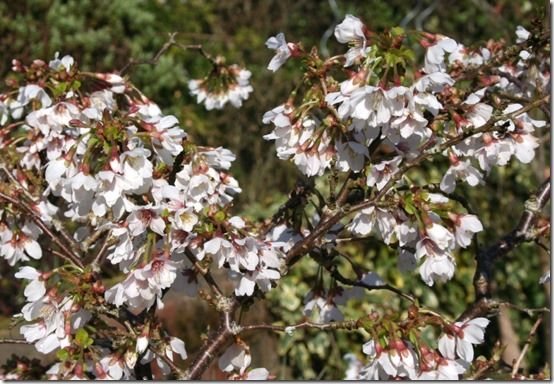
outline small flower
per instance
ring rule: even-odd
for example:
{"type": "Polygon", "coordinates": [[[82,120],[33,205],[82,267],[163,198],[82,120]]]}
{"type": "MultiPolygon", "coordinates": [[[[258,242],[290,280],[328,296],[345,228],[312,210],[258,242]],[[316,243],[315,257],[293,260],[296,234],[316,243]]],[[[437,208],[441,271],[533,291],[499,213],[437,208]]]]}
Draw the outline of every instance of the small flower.
{"type": "Polygon", "coordinates": [[[516,37],[517,35],[516,43],[520,44],[528,40],[531,35],[531,33],[523,27],[520,25],[518,25],[516,29],[516,37]]]}
{"type": "Polygon", "coordinates": [[[472,166],[470,160],[461,161],[453,155],[451,155],[451,165],[443,177],[440,184],[440,189],[446,193],[450,194],[450,193],[454,192],[456,185],[456,180],[460,179],[466,182],[471,186],[476,186],[483,183],[483,178],[481,173],[476,168],[472,166]]]}
{"type": "Polygon", "coordinates": [[[251,72],[236,65],[226,66],[222,60],[216,60],[215,67],[208,76],[202,79],[190,80],[188,84],[191,95],[196,97],[198,104],[203,103],[207,110],[217,109],[221,109],[229,102],[236,108],[241,107],[243,101],[248,99],[249,95],[253,90],[249,80],[251,76],[251,72]]]}
{"type": "Polygon", "coordinates": [[[470,214],[464,214],[460,215],[449,213],[449,216],[453,222],[455,227],[455,235],[456,241],[460,247],[465,248],[471,244],[471,241],[474,234],[483,230],[482,224],[477,216],[470,214]]]}
{"type": "Polygon", "coordinates": [[[371,167],[370,173],[367,178],[367,185],[371,187],[375,185],[378,190],[382,190],[384,187],[398,171],[398,166],[403,159],[399,156],[393,159],[388,161],[384,161],[371,167]]]}
{"type": "Polygon", "coordinates": [[[381,237],[385,243],[389,244],[390,243],[396,227],[396,219],[387,210],[380,208],[371,206],[364,209],[356,215],[349,226],[349,228],[354,234],[363,236],[367,235],[373,231],[381,237]]]}
{"type": "Polygon", "coordinates": [[[483,343],[485,329],[490,322],[488,319],[480,317],[464,322],[457,322],[447,328],[447,332],[439,339],[438,344],[439,350],[443,356],[449,359],[454,360],[457,356],[467,362],[472,362],[474,353],[472,345],[483,343]]]}
{"type": "Polygon", "coordinates": [[[286,42],[285,37],[283,33],[280,33],[275,36],[268,39],[265,44],[266,44],[267,48],[275,50],[276,52],[275,56],[271,60],[267,68],[268,69],[274,72],[278,70],[286,61],[293,53],[297,48],[295,44],[289,43],[286,42]]]}
{"type": "Polygon", "coordinates": [[[21,279],[27,279],[31,282],[25,287],[24,294],[28,301],[31,302],[36,301],[43,297],[46,292],[45,284],[43,278],[43,274],[32,267],[28,266],[23,266],[15,275],[15,277],[21,279]]]}
{"type": "Polygon", "coordinates": [[[367,40],[366,35],[368,31],[366,26],[356,17],[348,14],[342,22],[335,27],[334,33],[336,38],[340,43],[353,45],[346,54],[346,61],[344,65],[346,67],[351,65],[360,57],[366,56],[370,49],[366,47],[367,45],[367,40]]]}
{"type": "Polygon", "coordinates": [[[451,53],[455,51],[457,47],[456,41],[452,39],[445,36],[438,35],[434,36],[435,44],[429,45],[425,57],[425,66],[424,68],[426,73],[439,72],[443,72],[445,69],[444,61],[444,57],[446,53],[451,53]]]}
{"type": "Polygon", "coordinates": [[[55,59],[49,62],[49,67],[54,70],[57,71],[62,70],[60,69],[65,69],[67,73],[69,73],[71,69],[71,68],[74,64],[75,63],[73,57],[66,55],[61,59],[59,59],[59,52],[55,52],[55,59]]]}

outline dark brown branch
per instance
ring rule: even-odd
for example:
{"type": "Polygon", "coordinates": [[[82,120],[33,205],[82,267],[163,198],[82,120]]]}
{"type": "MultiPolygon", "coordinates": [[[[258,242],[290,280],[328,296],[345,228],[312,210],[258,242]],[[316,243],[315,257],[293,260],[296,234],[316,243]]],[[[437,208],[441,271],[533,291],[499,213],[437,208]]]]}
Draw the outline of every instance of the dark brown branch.
{"type": "Polygon", "coordinates": [[[460,317],[458,321],[464,321],[479,316],[483,316],[497,308],[498,302],[490,299],[491,295],[491,283],[494,264],[496,260],[504,256],[521,243],[534,240],[537,235],[534,230],[534,228],[538,214],[544,208],[550,197],[551,186],[550,185],[550,177],[542,183],[536,193],[532,194],[525,203],[525,209],[516,228],[490,247],[483,249],[476,255],[477,265],[474,277],[474,284],[476,295],[476,301],[468,307],[460,317]]]}
{"type": "MultiPolygon", "coordinates": [[[[231,315],[229,311],[222,314],[219,328],[215,332],[204,345],[191,365],[183,375],[185,380],[198,380],[209,365],[222,351],[221,350],[231,339],[235,335],[236,331],[232,328],[231,321],[231,315]]],[[[236,310],[239,305],[233,305],[232,311],[236,310]]]]}
{"type": "Polygon", "coordinates": [[[208,285],[217,298],[215,299],[219,299],[224,296],[218,285],[215,280],[211,274],[207,269],[200,266],[197,259],[194,255],[190,250],[191,249],[185,248],[185,254],[196,270],[197,272],[201,274],[208,285]]]}
{"type": "Polygon", "coordinates": [[[410,295],[403,292],[397,288],[388,284],[376,285],[370,285],[363,282],[349,279],[340,274],[340,273],[336,268],[332,268],[330,271],[332,277],[343,284],[351,286],[355,286],[367,289],[368,290],[387,290],[393,292],[402,297],[408,300],[414,304],[417,300],[410,295]]]}

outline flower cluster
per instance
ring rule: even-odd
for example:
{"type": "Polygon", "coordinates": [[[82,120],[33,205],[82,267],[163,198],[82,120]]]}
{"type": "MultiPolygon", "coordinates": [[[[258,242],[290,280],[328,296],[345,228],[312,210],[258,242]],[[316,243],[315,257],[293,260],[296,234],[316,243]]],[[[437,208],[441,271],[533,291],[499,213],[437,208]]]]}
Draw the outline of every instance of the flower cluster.
{"type": "MultiPolygon", "coordinates": [[[[274,126],[263,138],[274,141],[278,159],[291,160],[310,182],[300,183],[272,219],[258,225],[231,213],[233,201],[242,189],[229,171],[236,156],[226,148],[194,145],[175,116],[166,114],[120,74],[82,72],[71,56],[57,57],[48,63],[36,59],[29,67],[13,61],[15,78],[0,96],[0,201],[0,257],[19,269],[14,276],[25,281],[20,333],[43,355],[56,351],[57,362],[44,373],[50,379],[144,379],[141,367],[152,367],[162,375],[194,376],[219,355],[219,368],[231,379],[261,380],[272,378],[266,368],[251,369],[252,354],[240,335],[244,330],[265,329],[284,331],[289,336],[299,328],[366,330],[371,338],[362,347],[367,363],[348,353],[347,379],[456,379],[467,372],[474,358],[474,345],[482,344],[489,320],[482,316],[453,323],[431,310],[421,311],[419,299],[401,291],[341,252],[341,244],[371,236],[398,250],[398,268],[404,272],[418,268],[422,281],[429,286],[452,279],[455,273],[457,249],[468,248],[483,226],[475,211],[455,193],[461,181],[473,188],[484,183],[491,170],[515,159],[525,165],[532,161],[539,144],[536,132],[547,125],[530,112],[544,99],[550,79],[548,64],[536,61],[535,38],[520,26],[514,48],[504,52],[500,43],[470,50],[447,36],[394,29],[375,34],[356,16],[348,15],[334,30],[337,41],[348,46],[346,53],[322,60],[315,49],[306,52],[300,43],[287,42],[282,32],[268,39],[265,46],[276,51],[267,68],[275,73],[289,58],[300,58],[307,68],[302,81],[285,102],[263,114],[262,122],[274,126]],[[186,374],[175,364],[176,355],[187,359],[184,341],[167,333],[157,315],[169,291],[203,299],[220,314],[220,324],[186,374]],[[241,324],[242,310],[276,286],[304,254],[318,264],[316,280],[305,290],[302,322],[295,325],[241,324]],[[412,302],[407,318],[373,311],[356,320],[346,320],[340,307],[376,289],[386,289],[412,302]],[[430,158],[439,162],[438,171],[427,176],[425,166],[414,179],[407,172],[430,158]],[[409,34],[425,49],[421,64],[417,64],[407,42],[409,34]],[[67,263],[41,271],[35,261],[53,255],[67,263]],[[421,334],[424,327],[440,327],[442,333],[435,343],[421,334]],[[356,278],[343,277],[339,258],[346,258],[356,278]],[[325,175],[329,193],[326,197],[311,177],[325,175]]],[[[212,70],[205,78],[189,82],[190,94],[208,110],[223,108],[229,102],[238,109],[252,91],[249,71],[203,53],[211,61],[212,70]]]]}
{"type": "Polygon", "coordinates": [[[365,365],[353,355],[348,356],[349,369],[347,375],[347,379],[362,380],[395,380],[399,379],[420,380],[457,380],[467,369],[473,358],[473,345],[484,343],[484,331],[490,320],[483,318],[476,318],[465,322],[457,322],[446,327],[450,333],[444,334],[439,340],[437,350],[425,345],[414,346],[410,341],[399,338],[389,340],[387,346],[372,339],[364,344],[362,349],[364,354],[368,357],[369,362],[365,365]]]}
{"type": "Polygon", "coordinates": [[[190,90],[190,94],[195,97],[198,104],[203,104],[207,110],[218,109],[222,109],[229,101],[234,107],[238,108],[242,106],[243,101],[247,100],[253,89],[250,83],[251,72],[236,65],[227,66],[219,59],[214,62],[214,67],[208,76],[202,79],[196,79],[188,81],[188,86],[190,90]]]}
{"type": "MultiPolygon", "coordinates": [[[[227,268],[236,285],[236,295],[253,295],[256,286],[266,292],[280,276],[283,243],[249,234],[244,221],[238,217],[227,218],[226,213],[235,195],[241,191],[237,181],[227,172],[236,157],[227,149],[196,146],[190,142],[176,117],[163,114],[160,108],[119,75],[80,72],[70,55],[47,63],[36,61],[30,68],[15,62],[14,69],[26,78],[43,77],[38,83],[30,83],[0,96],[0,110],[3,127],[0,145],[11,156],[4,158],[2,182],[16,181],[18,187],[28,190],[22,201],[34,216],[17,215],[17,199],[12,202],[10,208],[0,212],[0,255],[12,265],[41,258],[46,249],[41,239],[53,230],[61,229],[69,242],[63,253],[74,261],[76,251],[95,258],[95,264],[106,260],[127,275],[123,280],[104,292],[104,288],[95,290],[96,299],[137,314],[154,306],[162,309],[164,293],[172,287],[195,295],[198,285],[193,264],[208,258],[219,268],[227,268]],[[75,224],[70,235],[59,225],[68,220],[75,224]]],[[[70,346],[73,335],[90,318],[90,312],[81,308],[83,297],[64,285],[65,297],[58,288],[47,289],[45,283],[52,276],[25,265],[15,277],[30,280],[24,291],[29,303],[22,309],[23,319],[31,323],[20,328],[24,337],[43,353],[70,346]]],[[[222,67],[218,70],[225,73],[228,93],[216,106],[221,106],[228,100],[238,107],[252,89],[248,83],[250,73],[236,66],[222,67]]],[[[121,357],[105,358],[96,363],[99,377],[106,375],[117,379],[130,376],[126,372],[134,365],[127,362],[120,370],[121,357]]],[[[144,363],[155,358],[150,349],[139,348],[144,363]]],[[[166,370],[167,364],[158,358],[160,367],[166,370]]],[[[185,356],[180,347],[172,350],[185,356]]],[[[83,272],[79,260],[75,266],[83,272]]]]}
{"type": "MultiPolygon", "coordinates": [[[[423,280],[430,286],[437,280],[448,280],[454,275],[455,263],[453,252],[457,246],[465,248],[470,244],[472,235],[484,229],[475,215],[454,210],[448,195],[454,192],[459,180],[473,187],[484,183],[484,175],[494,166],[505,166],[513,155],[523,163],[529,163],[534,157],[539,140],[533,135],[536,128],[544,127],[545,121],[532,119],[521,104],[508,103],[498,109],[491,96],[499,92],[508,92],[516,97],[530,97],[530,91],[538,86],[545,88],[548,83],[548,74],[539,76],[533,71],[533,81],[518,81],[513,79],[531,76],[530,68],[520,65],[514,68],[502,67],[499,75],[491,75],[481,79],[485,86],[474,92],[464,93],[455,88],[462,68],[474,68],[487,64],[498,48],[471,51],[449,37],[425,33],[420,36],[420,43],[426,50],[424,67],[414,77],[398,75],[396,66],[383,65],[382,51],[389,48],[355,16],[347,15],[343,22],[335,27],[335,36],[338,41],[351,47],[344,56],[344,68],[348,78],[340,83],[323,74],[321,85],[313,84],[307,97],[298,104],[292,96],[286,103],[266,112],[262,122],[274,125],[273,131],[263,137],[267,140],[274,140],[278,157],[284,160],[291,159],[302,173],[308,176],[322,175],[327,170],[359,174],[365,180],[369,195],[372,189],[380,195],[408,185],[401,177],[403,170],[421,157],[430,154],[444,155],[450,164],[440,181],[440,188],[445,195],[433,193],[420,200],[419,207],[405,206],[399,209],[370,206],[358,212],[347,227],[355,235],[364,236],[374,232],[387,244],[398,242],[400,249],[399,265],[404,269],[412,269],[420,262],[419,270],[423,280]],[[450,211],[437,214],[433,211],[433,204],[450,211]],[[381,149],[388,153],[386,157],[374,156],[381,149]],[[324,97],[324,103],[312,102],[315,97],[324,97]],[[322,87],[319,94],[312,92],[316,87],[322,87]],[[457,134],[461,139],[452,141],[457,134]]],[[[396,50],[402,43],[404,33],[396,31],[389,36],[396,50]]],[[[288,47],[282,35],[267,42],[272,44],[282,40],[280,48],[288,47]]],[[[406,57],[398,56],[397,63],[406,63],[406,57]]],[[[402,202],[410,194],[399,194],[402,202]]],[[[282,57],[290,55],[275,56],[272,63],[282,57]]],[[[305,61],[313,60],[312,56],[305,56],[305,61]]],[[[518,28],[518,36],[523,36],[522,30],[518,28]]]]}

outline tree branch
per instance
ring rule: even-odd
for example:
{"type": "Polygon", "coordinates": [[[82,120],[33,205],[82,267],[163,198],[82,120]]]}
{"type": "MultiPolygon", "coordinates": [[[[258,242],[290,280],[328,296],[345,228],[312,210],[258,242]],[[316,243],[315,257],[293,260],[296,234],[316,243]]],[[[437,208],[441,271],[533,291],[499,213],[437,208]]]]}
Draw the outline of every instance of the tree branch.
{"type": "Polygon", "coordinates": [[[512,379],[516,378],[517,373],[522,362],[524,357],[528,350],[533,337],[534,337],[537,332],[540,325],[543,320],[543,318],[541,315],[536,321],[531,329],[524,346],[521,352],[513,366],[512,373],[511,372],[512,379]]]}
{"type": "Polygon", "coordinates": [[[498,306],[498,302],[490,299],[491,293],[490,283],[492,278],[494,262],[511,251],[521,243],[534,240],[537,234],[533,232],[534,227],[538,214],[544,208],[550,197],[550,178],[548,178],[542,184],[536,193],[532,194],[525,203],[525,209],[516,228],[493,245],[481,251],[476,255],[477,265],[474,277],[474,284],[476,295],[476,299],[474,303],[469,306],[459,318],[459,321],[464,321],[479,316],[485,315],[498,306]]]}
{"type": "Polygon", "coordinates": [[[42,220],[40,217],[33,209],[23,202],[19,201],[12,197],[0,192],[0,198],[5,200],[13,204],[18,207],[22,208],[30,217],[51,240],[59,246],[63,253],[59,253],[59,256],[63,258],[67,261],[77,266],[82,269],[85,267],[79,257],[64,245],[62,241],[54,234],[42,220]]]}
{"type": "Polygon", "coordinates": [[[176,42],[175,38],[178,32],[169,33],[169,38],[159,51],[151,58],[147,60],[137,60],[133,58],[130,58],[126,65],[120,70],[119,69],[119,74],[122,75],[133,66],[140,65],[153,65],[157,64],[163,54],[171,48],[176,42]]]}

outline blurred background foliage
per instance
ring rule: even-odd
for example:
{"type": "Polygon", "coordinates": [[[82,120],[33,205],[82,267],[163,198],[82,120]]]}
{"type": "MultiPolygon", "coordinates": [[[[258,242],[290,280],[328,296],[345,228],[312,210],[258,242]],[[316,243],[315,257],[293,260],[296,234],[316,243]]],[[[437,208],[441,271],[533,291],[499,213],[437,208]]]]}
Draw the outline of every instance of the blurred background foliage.
{"type": "MultiPolygon", "coordinates": [[[[232,169],[243,189],[234,210],[255,220],[269,217],[284,200],[301,175],[293,166],[275,158],[273,145],[261,138],[272,129],[260,123],[263,113],[283,102],[301,75],[301,69],[288,62],[275,75],[265,69],[273,53],[263,44],[268,37],[284,31],[287,41],[301,41],[305,47],[317,46],[323,56],[345,52],[333,38],[334,27],[348,13],[358,16],[376,31],[400,25],[407,29],[420,29],[447,35],[469,46],[476,46],[489,39],[514,40],[516,25],[528,26],[535,15],[545,17],[546,2],[538,0],[409,0],[318,1],[308,0],[30,0],[9,1],[0,1],[0,78],[8,75],[13,57],[27,64],[37,57],[47,61],[57,52],[74,56],[82,70],[111,71],[123,68],[130,58],[142,60],[152,58],[167,40],[168,32],[178,32],[177,39],[183,44],[202,44],[208,52],[225,56],[228,63],[237,63],[252,71],[253,94],[240,110],[227,105],[223,110],[207,112],[188,95],[187,80],[204,76],[211,68],[203,57],[174,48],[165,53],[155,66],[135,66],[128,74],[131,80],[167,113],[175,114],[197,144],[229,147],[238,157],[232,169]]],[[[265,334],[252,337],[253,367],[265,366],[280,378],[326,379],[343,377],[345,366],[342,356],[349,351],[361,355],[361,346],[366,340],[363,334],[325,333],[307,331],[281,336],[265,334]]],[[[530,167],[515,163],[493,171],[486,177],[487,185],[476,188],[459,187],[483,222],[485,231],[478,236],[480,246],[486,246],[510,231],[517,223],[526,197],[549,173],[549,131],[539,132],[544,143],[530,167]]],[[[403,275],[396,270],[396,252],[377,241],[366,241],[344,247],[343,252],[368,269],[378,272],[385,280],[419,297],[424,304],[455,318],[473,298],[474,248],[457,254],[458,267],[453,281],[428,289],[415,273],[403,275]]],[[[550,303],[549,286],[538,285],[538,279],[549,266],[549,254],[534,243],[521,247],[497,264],[495,289],[499,297],[524,307],[542,307],[550,303]]],[[[267,305],[257,303],[247,316],[270,321],[295,322],[301,320],[302,300],[317,275],[317,264],[306,258],[270,293],[267,305]]],[[[163,315],[174,332],[184,337],[190,352],[200,343],[200,331],[214,319],[209,309],[188,300],[182,304],[178,300],[163,315]]],[[[387,292],[373,292],[349,305],[345,310],[346,318],[355,318],[371,310],[400,311],[408,305],[387,292]]],[[[508,339],[496,320],[489,328],[487,338],[522,346],[535,319],[510,310],[505,316],[511,328],[508,339]]],[[[531,373],[546,370],[550,357],[550,321],[546,320],[526,357],[526,367],[531,373]]],[[[0,312],[6,319],[21,307],[23,299],[13,294],[19,288],[12,278],[0,280],[0,312]]],[[[447,165],[435,163],[415,172],[412,178],[437,182],[447,165]]],[[[0,270],[4,278],[13,274],[3,263],[0,270]]],[[[484,347],[480,351],[490,357],[491,347],[484,347]]],[[[344,274],[354,275],[344,267],[344,274]]]]}

